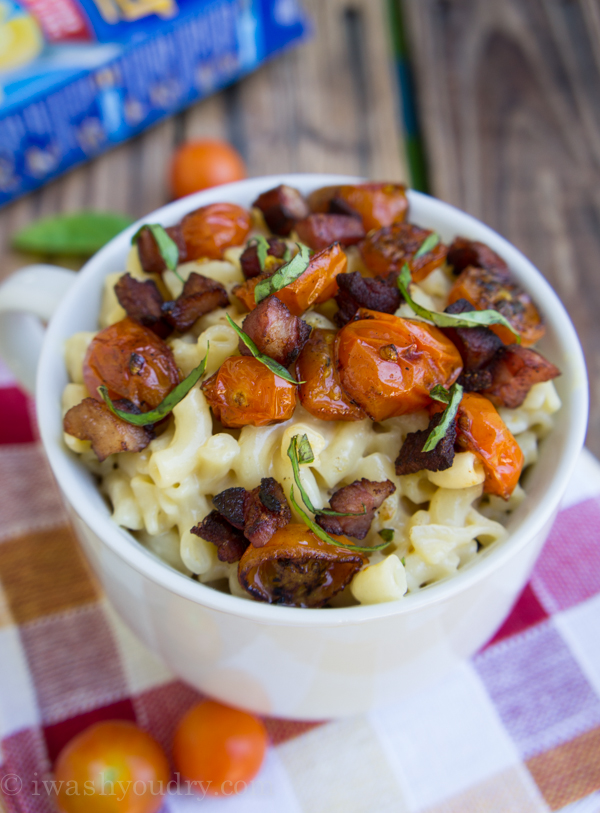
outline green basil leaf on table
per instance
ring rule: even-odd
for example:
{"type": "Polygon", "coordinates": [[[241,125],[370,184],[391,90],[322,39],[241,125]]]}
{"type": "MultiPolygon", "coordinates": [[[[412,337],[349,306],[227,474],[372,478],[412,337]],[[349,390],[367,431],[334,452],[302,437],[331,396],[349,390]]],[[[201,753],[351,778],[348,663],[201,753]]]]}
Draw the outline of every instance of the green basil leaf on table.
{"type": "Polygon", "coordinates": [[[12,245],[19,250],[44,254],[57,254],[83,256],[92,255],[131,224],[133,220],[125,215],[107,212],[82,211],[75,213],[64,214],[41,219],[21,229],[12,237],[12,245]]]}

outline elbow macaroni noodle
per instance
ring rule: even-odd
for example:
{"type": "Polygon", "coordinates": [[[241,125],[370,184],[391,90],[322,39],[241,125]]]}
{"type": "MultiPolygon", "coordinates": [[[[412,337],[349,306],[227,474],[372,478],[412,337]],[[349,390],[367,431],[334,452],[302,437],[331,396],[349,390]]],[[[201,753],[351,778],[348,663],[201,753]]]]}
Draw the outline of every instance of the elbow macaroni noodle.
{"type": "MultiPolygon", "coordinates": [[[[404,476],[395,475],[394,460],[407,434],[428,427],[426,411],[374,423],[369,420],[354,422],[324,422],[315,418],[298,405],[291,421],[264,427],[247,426],[214,434],[211,411],[198,384],[175,408],[166,429],[141,452],[114,454],[100,464],[88,443],[65,434],[65,442],[100,479],[100,487],[112,507],[112,518],[169,565],[204,582],[224,586],[235,596],[249,598],[237,581],[237,565],[220,562],[214,545],[189,532],[212,510],[212,496],[231,486],[256,487],[263,476],[278,479],[287,496],[294,481],[287,450],[292,435],[306,433],[315,454],[314,462],[301,468],[302,482],[316,508],[327,506],[331,491],[361,478],[392,481],[397,489],[378,510],[364,545],[381,543],[380,529],[393,529],[392,553],[373,552],[368,565],[354,577],[349,590],[355,602],[369,604],[395,600],[453,574],[473,560],[481,548],[503,540],[508,533],[501,523],[525,496],[519,485],[508,502],[494,496],[482,499],[483,468],[471,452],[457,453],[452,468],[442,472],[421,472],[404,476]]],[[[240,326],[245,315],[231,305],[202,316],[187,334],[167,341],[184,376],[201,362],[211,344],[206,375],[214,373],[226,358],[237,353],[238,338],[224,317],[228,313],[240,326]]],[[[520,409],[498,410],[524,452],[526,467],[536,461],[538,441],[548,433],[561,403],[552,382],[534,385],[520,409]]],[[[63,394],[63,413],[87,396],[82,373],[84,357],[94,332],[83,332],[70,337],[64,350],[70,381],[63,394]]],[[[239,266],[240,248],[226,251],[226,261],[189,262],[178,268],[184,278],[194,270],[222,283],[229,290],[244,279],[239,266]]],[[[414,299],[437,310],[445,302],[452,281],[440,268],[421,283],[414,299]]],[[[108,274],[98,323],[103,328],[125,317],[112,288],[121,274],[108,274]]],[[[136,249],[131,250],[125,269],[136,278],[149,279],[141,269],[136,249]]],[[[165,272],[162,283],[175,298],[183,285],[171,272],[165,272]]],[[[334,327],[321,313],[310,312],[303,317],[311,326],[334,327]]],[[[396,315],[417,318],[402,305],[396,315]]]]}

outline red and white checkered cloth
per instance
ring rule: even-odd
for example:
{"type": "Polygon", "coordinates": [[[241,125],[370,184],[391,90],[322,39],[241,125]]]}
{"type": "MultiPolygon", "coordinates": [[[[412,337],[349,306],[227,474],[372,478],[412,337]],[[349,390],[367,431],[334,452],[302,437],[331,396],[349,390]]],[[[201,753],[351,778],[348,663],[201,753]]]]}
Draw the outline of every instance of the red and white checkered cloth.
{"type": "MultiPolygon", "coordinates": [[[[183,791],[169,795],[162,810],[177,813],[194,810],[275,813],[372,813],[516,813],[558,810],[581,813],[600,812],[600,465],[585,451],[562,509],[532,577],[505,624],[484,649],[435,687],[399,697],[396,704],[369,715],[321,725],[266,720],[273,744],[259,776],[246,792],[228,799],[199,799],[183,791]]],[[[114,614],[81,556],[36,435],[32,403],[17,389],[9,374],[0,368],[0,788],[0,806],[12,813],[46,813],[55,809],[50,773],[54,757],[71,737],[98,719],[133,719],[155,736],[169,754],[172,732],[184,711],[199,699],[198,693],[180,682],[135,639],[114,614]]]]}

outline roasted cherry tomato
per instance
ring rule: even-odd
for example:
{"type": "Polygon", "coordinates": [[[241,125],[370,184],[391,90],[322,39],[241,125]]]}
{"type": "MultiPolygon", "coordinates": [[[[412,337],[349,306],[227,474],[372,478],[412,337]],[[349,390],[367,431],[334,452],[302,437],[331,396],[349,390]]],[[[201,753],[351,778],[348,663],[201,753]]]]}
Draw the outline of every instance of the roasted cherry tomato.
{"type": "Polygon", "coordinates": [[[60,809],[66,813],[155,813],[161,808],[170,773],[169,763],[161,748],[151,736],[129,721],[108,721],[95,724],[76,736],[67,744],[58,757],[54,770],[56,782],[60,784],[57,801],[60,809]]]}
{"type": "Polygon", "coordinates": [[[303,383],[299,385],[298,395],[304,408],[314,416],[322,420],[331,421],[335,420],[350,421],[362,420],[367,416],[357,405],[353,404],[341,388],[334,352],[334,345],[337,331],[315,328],[303,348],[296,362],[295,370],[297,379],[303,383]]]}
{"type": "Polygon", "coordinates": [[[186,248],[186,260],[193,260],[202,258],[221,259],[225,250],[230,247],[244,244],[248,236],[251,226],[251,219],[248,211],[237,205],[228,203],[214,203],[206,206],[192,212],[184,217],[180,227],[186,248]]]}
{"type": "Polygon", "coordinates": [[[228,796],[245,791],[248,785],[257,774],[263,762],[268,743],[268,736],[264,725],[260,719],[246,712],[207,699],[191,708],[180,721],[176,730],[173,743],[173,758],[176,770],[203,795],[218,796],[228,796]]]}
{"type": "Polygon", "coordinates": [[[262,426],[291,419],[296,403],[296,386],[275,375],[264,365],[253,357],[236,356],[227,358],[216,373],[204,382],[202,388],[215,417],[226,427],[262,426]]]}
{"type": "Polygon", "coordinates": [[[349,547],[348,549],[334,546],[320,539],[304,525],[290,523],[277,531],[265,545],[259,548],[249,545],[238,564],[238,576],[240,583],[255,599],[271,603],[302,607],[320,607],[343,589],[368,560],[360,551],[353,551],[351,542],[345,536],[333,536],[336,540],[349,547]]]}
{"type": "Polygon", "coordinates": [[[367,232],[373,229],[378,229],[404,220],[408,209],[408,202],[405,191],[405,187],[399,184],[387,183],[365,183],[365,184],[325,187],[314,192],[308,198],[309,208],[314,212],[328,212],[359,215],[367,232]]]}
{"type": "Polygon", "coordinates": [[[458,350],[437,328],[426,323],[359,308],[356,321],[350,322],[339,331],[336,342],[341,384],[347,395],[363,409],[372,420],[378,421],[416,411],[425,407],[430,403],[429,391],[438,384],[448,387],[457,379],[462,369],[462,361],[458,350]]]}
{"type": "Polygon", "coordinates": [[[204,189],[243,179],[247,177],[246,167],[239,153],[227,142],[209,139],[186,142],[179,146],[174,153],[171,164],[171,187],[174,198],[179,198],[204,189]]]}
{"type": "MultiPolygon", "coordinates": [[[[521,344],[526,347],[533,345],[545,334],[545,328],[542,318],[536,306],[529,295],[505,273],[492,269],[484,269],[470,266],[461,273],[450,291],[448,305],[464,297],[476,310],[495,309],[505,316],[521,337],[521,344]]],[[[515,342],[514,334],[507,328],[501,325],[490,325],[492,329],[506,345],[515,342]]]]}
{"type": "MultiPolygon", "coordinates": [[[[484,491],[508,499],[517,485],[523,466],[524,456],[516,441],[492,403],[487,398],[475,393],[464,393],[458,412],[457,423],[457,444],[470,451],[480,459],[484,467],[486,478],[484,484],[484,491]]],[[[436,411],[440,408],[436,405],[432,411],[436,411]]]]}
{"type": "Polygon", "coordinates": [[[404,263],[408,263],[414,282],[419,282],[426,278],[431,272],[444,263],[448,251],[447,246],[440,242],[432,250],[414,260],[414,255],[420,248],[425,240],[432,232],[407,223],[397,223],[369,234],[360,246],[361,255],[366,266],[374,276],[379,275],[386,277],[391,273],[400,271],[404,263]]]}
{"type": "Polygon", "coordinates": [[[126,398],[145,412],[155,408],[180,381],[180,375],[170,348],[153,332],[128,317],[99,332],[89,345],[84,361],[83,370],[84,383],[92,397],[101,400],[98,389],[101,384],[106,386],[112,399],[126,398]]]}
{"type": "MultiPolygon", "coordinates": [[[[338,286],[336,280],[337,275],[346,271],[347,265],[347,259],[345,253],[337,243],[312,256],[306,270],[295,281],[283,288],[275,294],[288,308],[293,315],[300,316],[314,304],[322,303],[333,297],[338,292],[338,286]]],[[[233,291],[234,295],[251,311],[256,307],[254,289],[259,282],[266,279],[268,275],[262,274],[248,280],[242,285],[237,286],[233,291]]]]}

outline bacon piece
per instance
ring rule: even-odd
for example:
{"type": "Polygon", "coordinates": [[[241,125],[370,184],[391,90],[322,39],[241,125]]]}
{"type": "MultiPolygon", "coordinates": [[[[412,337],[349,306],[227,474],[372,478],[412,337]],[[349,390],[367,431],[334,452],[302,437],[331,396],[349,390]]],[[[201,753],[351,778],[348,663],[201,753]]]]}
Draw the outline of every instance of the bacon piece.
{"type": "Polygon", "coordinates": [[[260,486],[247,493],[244,512],[245,521],[244,534],[254,547],[263,547],[278,529],[283,527],[291,521],[291,512],[286,500],[282,487],[274,478],[262,478],[260,486]]]}
{"type": "Polygon", "coordinates": [[[401,296],[399,290],[381,278],[365,278],[357,271],[340,275],[337,279],[339,290],[335,297],[339,310],[335,315],[336,323],[341,327],[353,319],[360,306],[371,310],[386,313],[394,313],[401,304],[401,296]]]}
{"type": "Polygon", "coordinates": [[[366,233],[361,220],[355,217],[341,214],[324,214],[318,213],[309,215],[304,219],[296,223],[296,231],[301,241],[316,251],[320,251],[337,242],[344,246],[350,246],[358,243],[364,238],[366,233]]]}
{"type": "Polygon", "coordinates": [[[180,332],[186,332],[199,317],[214,310],[219,307],[225,307],[230,303],[223,284],[192,271],[186,281],[181,294],[175,301],[164,303],[162,310],[165,318],[172,326],[180,332]]]}
{"type": "Polygon", "coordinates": [[[243,531],[245,537],[257,548],[265,545],[278,528],[284,527],[291,521],[291,513],[281,486],[274,478],[263,478],[260,485],[251,491],[239,487],[229,488],[214,497],[212,502],[217,510],[233,527],[243,531]]]}
{"type": "MultiPolygon", "coordinates": [[[[463,360],[465,370],[472,371],[478,370],[488,364],[503,344],[501,340],[490,328],[482,326],[467,328],[451,328],[442,330],[456,346],[463,360]]],[[[459,314],[475,310],[472,305],[465,299],[460,299],[445,308],[445,312],[451,314],[459,314]]]]}
{"type": "Polygon", "coordinates": [[[457,381],[463,388],[467,392],[481,392],[488,389],[492,386],[492,373],[487,369],[482,369],[478,370],[463,370],[457,381]]]}
{"type": "Polygon", "coordinates": [[[457,433],[456,421],[451,421],[445,436],[440,440],[435,448],[429,452],[423,452],[423,448],[430,434],[437,426],[442,418],[441,412],[432,416],[427,429],[408,434],[401,448],[395,463],[396,474],[401,475],[412,474],[422,470],[441,471],[451,468],[455,454],[454,447],[457,433]]]}
{"type": "MultiPolygon", "coordinates": [[[[146,273],[156,273],[160,274],[166,270],[166,265],[153,235],[149,228],[143,228],[138,237],[137,244],[139,257],[142,268],[146,273]]],[[[172,227],[167,227],[165,230],[168,235],[177,245],[179,252],[178,264],[186,261],[187,257],[187,252],[184,239],[181,231],[180,224],[172,227]]]]}
{"type": "Polygon", "coordinates": [[[456,237],[448,250],[447,260],[448,264],[452,266],[456,276],[469,266],[473,266],[508,274],[509,270],[505,261],[485,244],[477,241],[472,241],[462,237],[456,237]]]}
{"type": "Polygon", "coordinates": [[[172,331],[172,327],[162,318],[162,311],[163,299],[154,281],[150,280],[142,281],[135,279],[128,273],[120,277],[113,289],[119,302],[126,312],[128,316],[144,326],[149,328],[157,335],[164,340],[172,331]]]}
{"type": "Polygon", "coordinates": [[[200,524],[192,527],[190,532],[216,545],[218,560],[231,563],[239,561],[249,544],[243,533],[229,523],[217,510],[213,510],[204,518],[200,524]]]}
{"type": "MultiPolygon", "coordinates": [[[[242,327],[244,331],[254,342],[260,351],[286,367],[295,361],[310,335],[311,329],[309,325],[297,316],[292,315],[286,305],[274,296],[269,296],[245,317],[242,327]]],[[[250,351],[240,338],[239,345],[239,350],[242,355],[251,355],[250,351]]]]}
{"type": "Polygon", "coordinates": [[[254,201],[253,205],[261,210],[268,227],[276,235],[286,236],[290,234],[296,222],[306,217],[309,212],[307,204],[301,193],[295,188],[283,184],[275,188],[263,193],[254,201]]]}
{"type": "Polygon", "coordinates": [[[237,529],[243,530],[245,522],[244,516],[246,496],[248,492],[242,487],[233,487],[227,489],[213,497],[213,503],[215,507],[226,520],[237,529]]]}
{"type": "MultiPolygon", "coordinates": [[[[89,397],[67,411],[63,420],[64,432],[81,440],[91,441],[92,448],[101,463],[110,455],[120,452],[138,452],[145,448],[155,436],[152,425],[138,426],[128,423],[115,415],[104,402],[89,397]]],[[[141,414],[141,411],[126,399],[114,401],[115,407],[133,414],[141,414]]]]}
{"type": "MultiPolygon", "coordinates": [[[[262,273],[263,269],[261,269],[258,256],[258,250],[257,245],[252,243],[246,247],[240,258],[241,268],[245,278],[248,279],[255,277],[262,273]]],[[[285,242],[273,237],[268,239],[269,247],[267,255],[279,259],[283,259],[287,249],[287,246],[285,242]]]]}
{"type": "Polygon", "coordinates": [[[385,499],[396,491],[396,486],[389,480],[381,482],[374,482],[362,477],[362,479],[340,489],[333,494],[330,500],[330,505],[333,510],[341,512],[353,512],[358,513],[366,509],[366,513],[355,516],[336,517],[320,514],[316,515],[316,521],[327,533],[340,535],[341,534],[351,536],[357,539],[363,539],[369,531],[375,510],[379,508],[385,499]]]}
{"type": "Polygon", "coordinates": [[[529,391],[534,384],[551,380],[560,375],[560,370],[536,351],[514,344],[500,348],[487,368],[491,374],[492,384],[481,392],[496,406],[501,406],[512,409],[519,407],[525,399],[529,391]]]}

